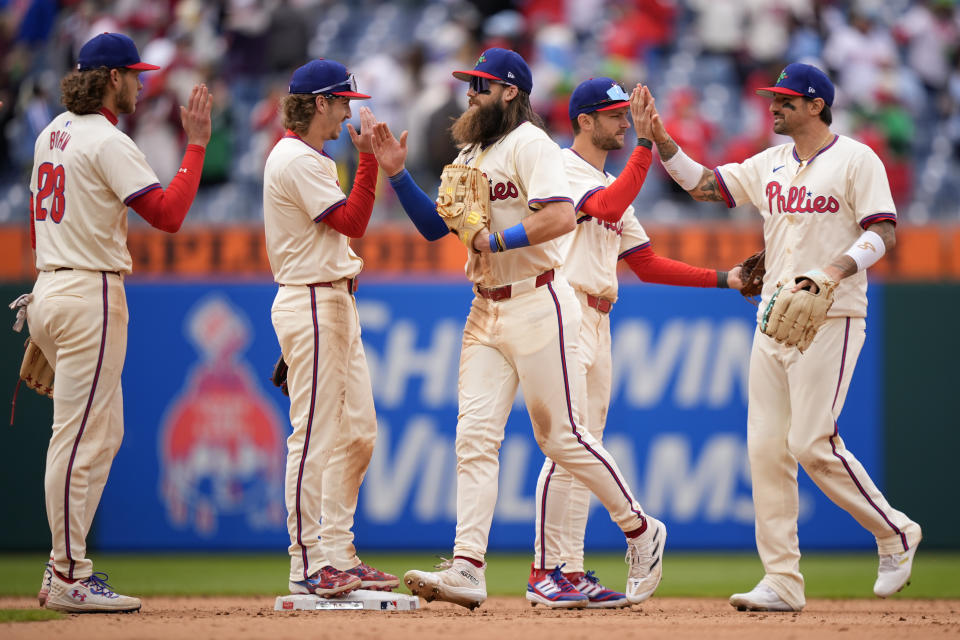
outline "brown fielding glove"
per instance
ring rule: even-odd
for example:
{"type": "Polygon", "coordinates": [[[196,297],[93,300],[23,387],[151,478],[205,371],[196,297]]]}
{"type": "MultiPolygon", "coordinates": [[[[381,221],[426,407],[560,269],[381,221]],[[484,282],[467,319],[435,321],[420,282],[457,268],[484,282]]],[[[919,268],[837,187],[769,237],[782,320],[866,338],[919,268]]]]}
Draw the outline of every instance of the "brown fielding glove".
{"type": "Polygon", "coordinates": [[[736,266],[741,267],[740,279],[744,284],[740,292],[743,296],[749,300],[755,305],[759,303],[754,298],[761,295],[763,284],[763,280],[765,273],[765,250],[761,250],[745,259],[736,266]]]}
{"type": "Polygon", "coordinates": [[[780,343],[795,347],[802,353],[810,346],[818,330],[826,320],[826,316],[833,302],[833,295],[838,283],[830,279],[821,270],[813,270],[797,276],[785,285],[780,285],[766,306],[760,320],[760,330],[780,343]],[[802,279],[809,279],[817,285],[818,289],[817,293],[802,289],[795,293],[791,291],[794,285],[802,279]]]}
{"type": "Polygon", "coordinates": [[[279,388],[284,395],[289,396],[287,381],[288,367],[282,354],[281,354],[274,367],[271,377],[272,383],[279,388]]]}
{"type": "Polygon", "coordinates": [[[488,226],[489,218],[489,181],[480,169],[461,164],[447,164],[442,173],[438,197],[436,201],[438,212],[450,230],[454,231],[469,250],[473,251],[472,241],[477,231],[488,226]]]}
{"type": "Polygon", "coordinates": [[[38,394],[53,398],[53,389],[54,371],[41,350],[31,338],[27,338],[25,345],[25,354],[21,364],[19,376],[28,387],[35,390],[38,394]]]}

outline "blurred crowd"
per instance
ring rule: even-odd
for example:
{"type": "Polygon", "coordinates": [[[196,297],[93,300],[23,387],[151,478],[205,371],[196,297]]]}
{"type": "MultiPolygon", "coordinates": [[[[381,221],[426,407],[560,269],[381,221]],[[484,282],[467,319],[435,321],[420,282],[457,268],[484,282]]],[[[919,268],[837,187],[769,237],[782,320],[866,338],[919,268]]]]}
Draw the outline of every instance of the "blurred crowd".
{"type": "MultiPolygon", "coordinates": [[[[669,131],[689,155],[708,166],[742,160],[770,145],[788,141],[773,134],[767,99],[755,95],[755,88],[771,84],[787,61],[810,62],[827,70],[837,85],[833,129],[869,144],[885,162],[902,222],[960,222],[960,11],[955,0],[493,0],[487,1],[247,0],[0,0],[0,224],[21,224],[27,217],[28,182],[35,136],[59,110],[59,79],[73,64],[77,50],[91,36],[104,31],[126,32],[139,44],[142,60],[164,67],[141,75],[144,87],[136,113],[120,123],[144,151],[165,186],[177,170],[184,146],[178,108],[195,82],[206,82],[214,95],[213,133],[207,153],[200,193],[187,224],[257,223],[261,218],[262,165],[268,151],[283,132],[276,109],[293,69],[314,57],[330,57],[343,62],[356,74],[360,90],[374,97],[366,104],[397,133],[409,130],[409,169],[428,192],[437,185],[441,168],[455,156],[448,125],[466,106],[465,85],[451,77],[452,69],[471,69],[480,51],[494,45],[522,52],[534,71],[533,104],[562,146],[573,138],[566,110],[569,93],[582,79],[602,75],[614,77],[628,88],[639,82],[650,86],[669,131]]],[[[640,218],[660,222],[748,217],[752,212],[694,205],[656,165],[636,202],[640,218]]],[[[349,188],[357,156],[348,135],[324,147],[342,166],[341,184],[349,188]]],[[[404,219],[383,179],[372,225],[404,219]]],[[[607,168],[617,173],[630,153],[629,147],[610,156],[607,168]]]]}

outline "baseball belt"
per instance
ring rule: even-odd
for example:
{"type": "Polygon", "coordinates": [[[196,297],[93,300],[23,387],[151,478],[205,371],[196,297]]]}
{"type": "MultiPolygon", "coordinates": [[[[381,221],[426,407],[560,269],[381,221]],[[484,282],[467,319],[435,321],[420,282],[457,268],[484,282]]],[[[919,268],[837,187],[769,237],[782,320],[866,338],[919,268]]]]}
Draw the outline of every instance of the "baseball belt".
{"type": "Polygon", "coordinates": [[[601,313],[608,314],[612,309],[614,302],[610,300],[590,294],[586,294],[587,302],[588,306],[596,309],[601,313]]]}
{"type": "MultiPolygon", "coordinates": [[[[476,289],[477,294],[492,301],[498,301],[508,299],[515,293],[513,283],[499,287],[487,288],[477,286],[476,289]]],[[[536,277],[533,288],[537,288],[553,281],[555,274],[553,268],[536,277]]],[[[516,291],[517,295],[522,291],[516,291]]]]}

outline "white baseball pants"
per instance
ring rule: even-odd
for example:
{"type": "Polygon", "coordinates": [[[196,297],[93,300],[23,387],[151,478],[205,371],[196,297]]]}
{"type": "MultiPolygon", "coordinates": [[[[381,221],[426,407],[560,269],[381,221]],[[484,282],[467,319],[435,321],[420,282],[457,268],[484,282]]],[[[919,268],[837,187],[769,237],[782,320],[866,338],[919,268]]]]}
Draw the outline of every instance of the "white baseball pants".
{"type": "Polygon", "coordinates": [[[799,609],[805,605],[803,577],[799,570],[800,555],[797,528],[799,510],[797,463],[833,502],[845,510],[876,537],[879,553],[886,554],[905,551],[920,540],[920,527],[905,515],[891,507],[852,452],[847,450],[839,434],[838,422],[859,353],[865,340],[865,320],[861,318],[831,318],[819,331],[812,345],[802,355],[796,348],[781,345],[756,329],[752,350],[749,376],[748,443],[756,521],[757,548],[765,569],[764,581],[788,604],[799,609]]]}

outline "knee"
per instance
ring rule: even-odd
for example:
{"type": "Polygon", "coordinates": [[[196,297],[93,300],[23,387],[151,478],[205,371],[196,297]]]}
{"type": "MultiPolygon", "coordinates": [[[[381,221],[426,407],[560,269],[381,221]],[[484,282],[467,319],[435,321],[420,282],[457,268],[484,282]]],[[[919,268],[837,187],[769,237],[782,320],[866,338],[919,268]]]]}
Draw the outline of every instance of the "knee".
{"type": "Polygon", "coordinates": [[[491,437],[473,437],[467,438],[462,434],[458,433],[455,444],[455,448],[458,462],[460,464],[471,461],[484,460],[497,460],[499,453],[500,441],[491,437]]]}

